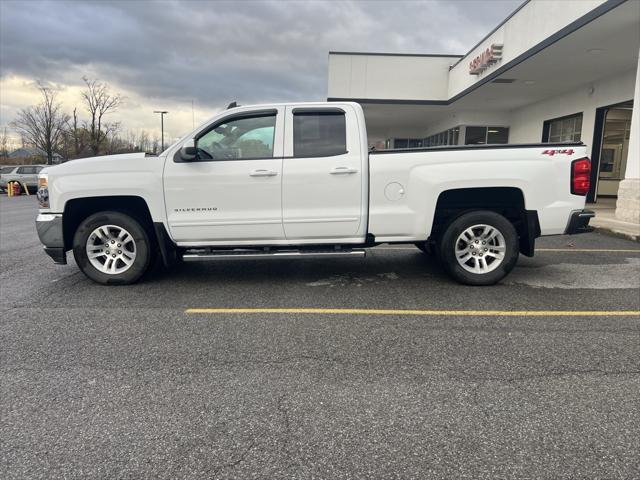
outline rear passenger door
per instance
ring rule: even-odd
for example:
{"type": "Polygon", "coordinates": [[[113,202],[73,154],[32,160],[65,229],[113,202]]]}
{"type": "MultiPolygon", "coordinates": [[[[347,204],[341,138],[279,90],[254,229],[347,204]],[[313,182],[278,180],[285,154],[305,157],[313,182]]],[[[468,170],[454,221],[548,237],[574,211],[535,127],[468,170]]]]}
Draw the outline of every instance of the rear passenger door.
{"type": "Polygon", "coordinates": [[[283,177],[282,196],[284,233],[287,239],[347,239],[364,238],[366,226],[363,220],[363,173],[367,154],[363,149],[355,111],[347,107],[319,106],[310,108],[287,107],[285,127],[285,155],[283,161],[283,177]]]}

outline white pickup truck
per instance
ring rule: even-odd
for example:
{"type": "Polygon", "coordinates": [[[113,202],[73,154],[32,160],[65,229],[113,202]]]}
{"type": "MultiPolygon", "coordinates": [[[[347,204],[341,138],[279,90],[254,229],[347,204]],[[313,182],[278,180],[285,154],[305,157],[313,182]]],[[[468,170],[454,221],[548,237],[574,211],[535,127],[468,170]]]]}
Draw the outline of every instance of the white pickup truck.
{"type": "Polygon", "coordinates": [[[211,119],[158,155],[127,154],[78,160],[45,169],[39,176],[37,231],[46,251],[56,263],[66,264],[66,252],[72,249],[77,265],[89,278],[103,284],[127,284],[137,281],[157,258],[168,267],[177,261],[298,257],[365,256],[365,249],[384,243],[408,243],[437,256],[454,279],[470,285],[491,285],[503,278],[515,266],[519,253],[532,257],[535,239],[542,235],[571,234],[589,230],[589,219],[595,214],[584,209],[590,178],[590,164],[583,144],[553,144],[450,146],[418,149],[369,151],[363,111],[357,102],[259,105],[231,108],[211,119]]]}

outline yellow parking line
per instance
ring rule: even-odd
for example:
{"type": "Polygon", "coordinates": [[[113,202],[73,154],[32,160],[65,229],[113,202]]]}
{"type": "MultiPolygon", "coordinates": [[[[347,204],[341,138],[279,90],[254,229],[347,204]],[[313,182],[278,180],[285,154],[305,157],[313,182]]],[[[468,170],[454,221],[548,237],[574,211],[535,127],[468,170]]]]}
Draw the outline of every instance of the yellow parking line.
{"type": "Polygon", "coordinates": [[[188,314],[318,314],[341,315],[401,315],[424,316],[482,316],[513,317],[518,316],[533,317],[552,316],[550,317],[573,316],[601,317],[606,316],[640,316],[640,310],[586,311],[535,310],[519,311],[485,310],[421,310],[383,309],[351,309],[329,308],[190,308],[184,312],[188,314]]]}
{"type": "Polygon", "coordinates": [[[640,249],[595,249],[561,248],[536,248],[536,251],[553,252],[608,252],[631,253],[640,253],[640,249]]]}
{"type": "MultiPolygon", "coordinates": [[[[598,252],[609,253],[635,253],[640,254],[640,249],[591,249],[569,248],[536,248],[535,251],[538,252],[574,252],[578,253],[583,252],[589,252],[594,253],[598,252]]],[[[389,250],[412,251],[418,251],[418,248],[402,247],[377,247],[373,250],[389,250]]]]}

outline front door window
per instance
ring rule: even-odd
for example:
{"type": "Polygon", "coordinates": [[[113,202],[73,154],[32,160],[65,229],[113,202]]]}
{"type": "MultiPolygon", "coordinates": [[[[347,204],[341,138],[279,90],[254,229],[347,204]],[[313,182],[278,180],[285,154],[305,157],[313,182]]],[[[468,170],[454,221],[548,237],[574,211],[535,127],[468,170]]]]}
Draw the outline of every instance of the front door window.
{"type": "Polygon", "coordinates": [[[242,160],[273,157],[274,139],[276,119],[275,115],[262,116],[244,117],[232,119],[217,125],[197,140],[198,154],[200,160],[242,160]]]}

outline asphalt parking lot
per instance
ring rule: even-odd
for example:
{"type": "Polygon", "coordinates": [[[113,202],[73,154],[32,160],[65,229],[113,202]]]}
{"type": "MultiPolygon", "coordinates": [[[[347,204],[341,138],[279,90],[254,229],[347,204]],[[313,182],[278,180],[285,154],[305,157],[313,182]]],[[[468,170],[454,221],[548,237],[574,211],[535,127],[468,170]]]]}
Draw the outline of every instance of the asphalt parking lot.
{"type": "Polygon", "coordinates": [[[448,478],[587,478],[640,478],[640,317],[632,312],[640,310],[640,244],[599,234],[540,239],[537,257],[520,259],[517,269],[498,287],[476,288],[453,284],[431,259],[412,247],[379,246],[364,259],[208,263],[184,265],[129,287],[104,287],[91,283],[73,265],[55,266],[41,250],[34,227],[35,197],[0,198],[0,478],[448,478]]]}

